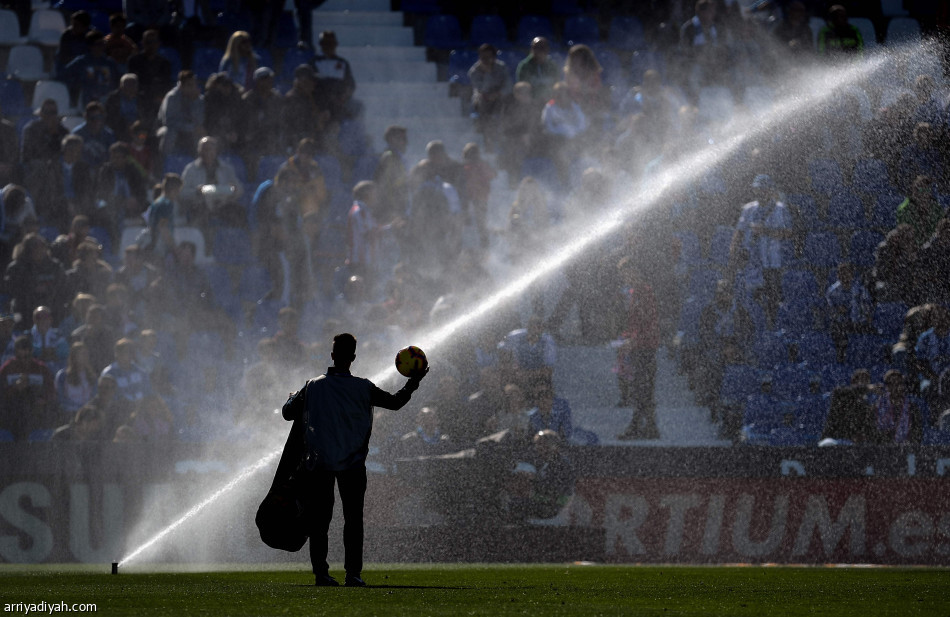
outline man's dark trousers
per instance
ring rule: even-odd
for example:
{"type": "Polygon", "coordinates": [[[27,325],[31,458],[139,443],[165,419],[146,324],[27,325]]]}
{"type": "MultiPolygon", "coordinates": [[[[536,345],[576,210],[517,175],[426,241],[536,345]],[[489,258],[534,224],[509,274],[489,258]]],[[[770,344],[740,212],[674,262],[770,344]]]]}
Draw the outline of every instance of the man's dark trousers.
{"type": "Polygon", "coordinates": [[[363,540],[363,513],[364,499],[367,483],[365,466],[357,469],[341,471],[314,470],[308,473],[309,486],[305,497],[307,515],[310,525],[309,538],[309,547],[312,566],[315,575],[322,575],[328,572],[329,566],[327,562],[328,544],[328,533],[334,506],[334,482],[338,486],[343,509],[344,521],[344,531],[343,535],[345,552],[344,568],[349,576],[360,576],[363,564],[362,558],[363,540]]]}

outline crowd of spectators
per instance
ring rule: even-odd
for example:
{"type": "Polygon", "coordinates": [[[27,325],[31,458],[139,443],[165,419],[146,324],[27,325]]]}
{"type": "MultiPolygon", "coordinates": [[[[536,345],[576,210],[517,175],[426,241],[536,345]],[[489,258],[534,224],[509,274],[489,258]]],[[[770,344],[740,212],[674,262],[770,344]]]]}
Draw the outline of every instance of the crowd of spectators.
{"type": "MultiPolygon", "coordinates": [[[[792,1],[768,20],[739,12],[738,3],[698,0],[678,27],[650,24],[643,50],[616,51],[578,43],[563,50],[550,33],[534,36],[511,68],[493,44],[483,44],[470,71],[471,107],[484,143],[467,145],[457,160],[436,140],[418,163],[407,159],[408,130],[390,126],[381,156],[367,149],[356,82],[331,30],[319,34],[320,54],[286,50],[280,63],[270,61],[268,20],[252,33],[223,26],[204,7],[185,26],[166,15],[114,15],[108,36],[89,27],[88,13],[75,12],[56,54],[56,71],[84,112],[84,122],[71,131],[63,125],[57,100],[45,100],[10,148],[2,136],[0,227],[3,311],[0,321],[0,428],[7,439],[185,440],[257,439],[290,385],[316,372],[329,355],[324,343],[340,330],[361,332],[361,358],[385,357],[409,333],[436,327],[480,298],[494,283],[488,256],[507,245],[502,259],[520,270],[616,203],[637,196],[636,188],[730,133],[741,119],[764,111],[827,66],[843,71],[865,52],[843,6],[816,8],[792,1]],[[227,44],[206,83],[187,67],[174,78],[161,46],[174,46],[184,59],[193,51],[194,31],[227,44]],[[500,171],[516,194],[505,229],[490,229],[487,215],[493,179],[500,171]],[[803,24],[816,13],[829,19],[815,40],[803,24]],[[649,60],[629,83],[617,75],[648,56],[649,60]]],[[[557,392],[552,376],[559,346],[617,344],[618,407],[635,409],[622,439],[658,439],[654,387],[658,349],[673,350],[699,401],[711,408],[725,438],[756,443],[893,443],[947,439],[938,417],[949,404],[950,319],[947,315],[946,102],[942,67],[893,59],[887,72],[856,81],[812,108],[808,122],[781,122],[692,181],[676,183],[659,204],[563,267],[563,290],[535,283],[516,308],[499,312],[447,348],[417,417],[380,416],[377,434],[391,456],[439,454],[471,447],[486,435],[503,433],[525,448],[599,441],[571,419],[570,392],[557,392]],[[861,396],[844,396],[859,369],[870,377],[861,396]]]]}

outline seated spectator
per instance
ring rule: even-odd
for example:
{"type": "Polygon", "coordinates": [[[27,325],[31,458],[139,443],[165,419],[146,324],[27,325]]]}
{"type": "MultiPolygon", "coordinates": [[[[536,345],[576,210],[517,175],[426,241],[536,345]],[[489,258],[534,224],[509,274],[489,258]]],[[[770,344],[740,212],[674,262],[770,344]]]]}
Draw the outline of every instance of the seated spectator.
{"type": "Polygon", "coordinates": [[[48,428],[56,421],[56,401],[53,375],[45,364],[33,357],[32,340],[26,335],[16,339],[14,343],[14,357],[0,367],[0,425],[13,433],[18,440],[25,440],[33,430],[48,428]]]}
{"type": "Polygon", "coordinates": [[[118,65],[105,54],[105,47],[104,36],[100,31],[92,30],[86,34],[87,51],[69,62],[64,71],[65,80],[71,91],[72,103],[76,101],[78,96],[79,103],[84,106],[92,101],[102,101],[119,85],[120,71],[118,65]]]}
{"type": "Polygon", "coordinates": [[[71,332],[70,339],[74,342],[83,342],[88,350],[91,366],[98,375],[113,361],[114,346],[116,339],[115,331],[106,320],[106,306],[99,304],[91,304],[86,311],[84,323],[71,332]]]}
{"type": "Polygon", "coordinates": [[[243,114],[242,89],[236,85],[227,72],[217,72],[208,77],[205,87],[204,102],[204,117],[203,124],[208,135],[217,139],[224,152],[235,152],[242,148],[245,142],[245,135],[242,129],[243,114]]]}
{"type": "Polygon", "coordinates": [[[83,342],[75,342],[70,345],[66,367],[61,369],[56,373],[54,383],[60,412],[73,414],[92,399],[96,392],[97,376],[90,361],[88,349],[83,342]]]}
{"type": "Polygon", "coordinates": [[[553,388],[553,371],[557,361],[557,345],[553,337],[544,330],[544,316],[536,313],[528,319],[527,327],[514,330],[508,333],[498,345],[504,367],[508,367],[507,372],[512,382],[520,386],[523,392],[531,397],[526,400],[530,404],[535,405],[539,402],[534,398],[535,392],[540,392],[545,388],[553,388]]]}
{"type": "Polygon", "coordinates": [[[920,263],[927,265],[914,273],[918,279],[916,287],[919,291],[918,300],[923,303],[932,302],[950,306],[950,288],[944,283],[950,279],[950,220],[945,217],[938,221],[933,235],[929,241],[922,246],[919,255],[920,263]]]}
{"type": "Polygon", "coordinates": [[[190,153],[198,139],[207,134],[203,126],[205,115],[204,99],[194,73],[189,70],[184,70],[179,73],[177,85],[165,94],[158,111],[157,122],[158,127],[157,134],[160,140],[160,149],[164,155],[190,153]]]}
{"type": "Polygon", "coordinates": [[[182,182],[181,202],[190,224],[199,227],[205,234],[206,240],[210,236],[209,232],[212,219],[217,219],[233,226],[242,225],[246,215],[243,208],[238,202],[244,191],[243,185],[231,164],[218,156],[219,148],[218,141],[212,137],[203,137],[198,143],[197,159],[187,164],[181,176],[182,182]]]}
{"type": "Polygon", "coordinates": [[[492,44],[484,43],[478,49],[478,61],[469,69],[468,74],[473,90],[471,100],[472,108],[475,114],[475,126],[485,140],[486,148],[490,153],[495,149],[500,131],[500,118],[511,89],[511,82],[505,63],[497,59],[498,50],[492,44]]]}
{"type": "Polygon", "coordinates": [[[609,110],[610,104],[610,93],[608,88],[604,86],[602,79],[603,69],[591,48],[587,45],[579,44],[571,47],[568,51],[564,67],[564,81],[567,85],[571,100],[580,105],[590,125],[598,136],[609,110]]]}
{"type": "Polygon", "coordinates": [[[145,260],[144,251],[135,243],[125,246],[123,263],[115,273],[114,279],[116,283],[120,284],[127,289],[130,294],[132,311],[138,321],[144,317],[144,309],[145,295],[149,287],[160,275],[159,270],[145,260]]]}
{"type": "Polygon", "coordinates": [[[554,96],[545,106],[542,112],[542,131],[544,138],[544,150],[553,160],[558,170],[558,174],[562,185],[569,186],[568,170],[570,162],[577,159],[582,143],[582,139],[589,126],[588,119],[580,105],[571,98],[566,82],[557,82],[554,87],[554,96]]]}
{"type": "Polygon", "coordinates": [[[99,101],[92,101],[85,106],[84,115],[85,121],[74,129],[73,133],[83,138],[83,158],[91,167],[96,168],[106,161],[108,156],[108,149],[116,140],[115,133],[106,125],[105,108],[99,101]]]}
{"type": "Polygon", "coordinates": [[[156,178],[161,178],[162,174],[160,169],[161,159],[157,151],[157,143],[150,136],[147,123],[137,120],[130,126],[130,155],[146,174],[149,182],[153,182],[156,178]]]}
{"type": "Polygon", "coordinates": [[[438,173],[439,166],[431,158],[422,160],[413,169],[410,175],[410,184],[414,189],[411,196],[405,237],[414,242],[414,250],[407,255],[411,266],[430,273],[437,273],[452,265],[457,257],[462,233],[461,206],[455,186],[438,173]]]}
{"type": "Polygon", "coordinates": [[[539,103],[533,99],[531,86],[528,82],[520,81],[513,85],[513,97],[503,114],[502,122],[499,165],[507,173],[509,188],[516,189],[521,176],[521,168],[525,159],[534,149],[537,143],[541,127],[539,109],[546,101],[539,103]]]}
{"type": "Polygon", "coordinates": [[[130,292],[125,286],[117,283],[112,283],[106,289],[106,306],[107,318],[117,332],[119,336],[131,337],[139,330],[138,325],[135,320],[136,318],[132,311],[130,292]]]}
{"type": "Polygon", "coordinates": [[[70,297],[74,297],[77,293],[87,293],[99,298],[105,298],[106,289],[112,281],[112,268],[104,261],[100,259],[101,248],[95,240],[87,239],[77,249],[77,259],[73,262],[72,266],[65,274],[66,284],[68,288],[70,297]]]}
{"type": "Polygon", "coordinates": [[[497,172],[486,161],[481,158],[480,149],[476,143],[470,142],[463,149],[463,162],[464,168],[463,179],[460,189],[465,217],[474,221],[474,225],[479,237],[480,244],[483,249],[487,248],[489,240],[487,222],[488,206],[492,180],[497,176],[497,172]]]}
{"type": "Polygon", "coordinates": [[[663,85],[660,73],[652,68],[644,72],[642,84],[631,88],[624,97],[620,104],[620,114],[627,116],[642,113],[646,120],[646,125],[649,129],[644,137],[657,144],[662,143],[662,138],[668,137],[674,127],[679,101],[679,96],[669,88],[663,85]]]}
{"type": "Polygon", "coordinates": [[[3,278],[3,288],[10,297],[9,309],[21,328],[28,329],[32,327],[32,312],[36,306],[49,306],[53,313],[53,323],[58,323],[63,316],[66,299],[73,296],[68,294],[65,274],[61,265],[50,256],[47,242],[43,237],[35,233],[30,233],[23,238],[20,251],[14,250],[15,258],[7,265],[3,278]]]}
{"type": "Polygon", "coordinates": [[[32,199],[28,196],[24,187],[14,184],[8,184],[0,188],[0,263],[7,263],[13,249],[23,238],[29,225],[36,225],[37,216],[32,199]]]}
{"type": "Polygon", "coordinates": [[[554,84],[558,81],[560,69],[550,57],[550,46],[548,40],[544,37],[536,37],[531,41],[529,55],[518,64],[516,71],[516,82],[527,82],[530,86],[529,94],[537,106],[542,105],[551,98],[554,84]]]}
{"type": "Polygon", "coordinates": [[[108,436],[105,430],[106,426],[105,415],[103,411],[94,405],[84,405],[75,411],[72,421],[57,428],[53,434],[52,440],[58,442],[87,442],[108,441],[108,436]]]}
{"type": "Polygon", "coordinates": [[[884,388],[875,405],[876,428],[877,432],[875,441],[880,444],[893,445],[912,443],[920,443],[922,435],[922,417],[920,407],[907,395],[904,375],[899,371],[893,369],[886,372],[883,379],[884,388]]]}
{"type": "Polygon", "coordinates": [[[931,177],[920,175],[913,182],[910,193],[897,209],[897,224],[906,224],[913,228],[915,244],[919,247],[928,242],[936,229],[938,223],[945,215],[944,208],[935,200],[933,181],[931,177]]]}
{"type": "Polygon", "coordinates": [[[114,361],[103,370],[102,375],[114,378],[117,387],[116,396],[134,404],[151,395],[151,390],[148,375],[135,364],[135,343],[132,339],[122,338],[114,344],[114,361]]]}
{"type": "Polygon", "coordinates": [[[859,56],[863,53],[864,47],[863,37],[859,29],[848,22],[847,9],[841,5],[833,5],[828,10],[827,24],[819,31],[817,45],[819,55],[834,59],[852,56],[859,56]]]}
{"type": "Polygon", "coordinates": [[[315,73],[316,83],[315,91],[319,107],[328,111],[332,121],[337,122],[358,116],[362,111],[361,106],[353,97],[356,87],[349,62],[337,55],[338,41],[335,31],[325,30],[319,34],[318,44],[321,51],[311,61],[315,73]]]}
{"type": "Polygon", "coordinates": [[[90,306],[96,304],[96,298],[89,294],[80,293],[75,295],[67,308],[70,308],[69,312],[59,323],[59,329],[67,337],[70,342],[74,342],[73,334],[75,330],[85,323],[86,314],[90,306]]]}
{"type": "Polygon", "coordinates": [[[27,187],[36,198],[37,214],[45,224],[54,226],[61,230],[67,229],[73,217],[80,213],[90,217],[91,222],[97,223],[97,213],[93,205],[95,185],[94,169],[83,158],[84,139],[74,134],[63,137],[60,156],[40,166],[34,166],[32,172],[26,175],[27,187]]]}
{"type": "Polygon", "coordinates": [[[242,90],[247,90],[253,87],[254,74],[261,62],[260,56],[254,51],[249,33],[245,31],[236,31],[231,34],[224,53],[219,64],[219,72],[225,73],[242,90]]]}
{"type": "Polygon", "coordinates": [[[307,64],[301,64],[294,69],[292,88],[283,96],[280,133],[282,149],[295,149],[302,139],[309,138],[318,144],[322,142],[329,117],[329,112],[317,106],[316,75],[312,66],[307,64]]]}
{"type": "Polygon", "coordinates": [[[169,173],[164,176],[162,183],[162,191],[158,198],[149,206],[144,215],[145,220],[148,230],[148,242],[143,244],[143,250],[147,256],[159,264],[163,264],[167,256],[175,251],[176,247],[174,236],[175,226],[187,224],[185,210],[179,200],[183,184],[182,179],[178,174],[169,173]]]}
{"type": "Polygon", "coordinates": [[[531,435],[529,428],[529,412],[532,408],[525,399],[524,392],[519,386],[509,383],[503,387],[503,395],[501,401],[501,405],[489,419],[488,424],[489,431],[493,433],[507,431],[508,437],[516,443],[525,444],[529,442],[531,435]]]}
{"type": "Polygon", "coordinates": [[[94,241],[94,239],[89,238],[90,224],[89,217],[85,215],[76,215],[70,223],[69,233],[58,235],[50,247],[51,256],[62,264],[68,267],[75,261],[78,256],[77,251],[79,246],[88,239],[94,241]]]}
{"type": "Polygon", "coordinates": [[[455,450],[450,436],[441,432],[440,413],[436,407],[427,406],[422,408],[416,417],[415,428],[410,432],[400,437],[394,448],[393,458],[413,458],[423,456],[435,456],[450,453],[455,450]]]}
{"type": "MultiPolygon", "coordinates": [[[[317,144],[313,139],[305,138],[300,140],[296,147],[295,153],[284,162],[278,170],[293,175],[294,179],[290,183],[291,187],[296,186],[296,204],[293,208],[283,207],[277,214],[290,228],[294,228],[304,216],[312,212],[324,213],[329,196],[327,190],[323,173],[319,165],[314,158],[317,153],[317,144]]],[[[267,214],[262,212],[259,216],[267,214]]],[[[292,180],[287,176],[288,181],[292,180]]]]}
{"type": "Polygon", "coordinates": [[[733,238],[733,247],[740,246],[748,252],[750,265],[761,270],[763,283],[762,289],[764,309],[770,325],[774,323],[779,305],[782,301],[781,288],[781,277],[785,250],[784,246],[789,242],[793,234],[791,216],[785,204],[778,200],[778,191],[775,184],[768,175],[761,174],[756,176],[751,186],[754,200],[743,206],[733,238]]]}
{"type": "Polygon", "coordinates": [[[173,415],[164,402],[159,396],[151,394],[137,401],[135,408],[130,417],[128,425],[134,431],[135,441],[156,442],[170,441],[174,436],[174,427],[175,423],[173,415]]]}
{"type": "Polygon", "coordinates": [[[141,224],[143,214],[148,206],[147,185],[148,181],[147,172],[139,166],[137,162],[131,155],[131,149],[126,142],[116,142],[109,147],[109,160],[98,168],[96,184],[98,217],[103,220],[113,239],[113,245],[118,245],[120,237],[120,228],[130,220],[141,224]]]}
{"type": "Polygon", "coordinates": [[[877,430],[876,420],[871,409],[875,406],[877,395],[876,389],[872,388],[870,373],[865,369],[858,369],[852,374],[849,385],[836,387],[832,393],[829,411],[821,436],[822,440],[818,445],[846,445],[875,443],[877,430]]]}
{"type": "Polygon", "coordinates": [[[548,519],[553,518],[567,506],[573,496],[576,474],[573,465],[564,452],[566,441],[553,430],[542,430],[533,436],[530,449],[525,453],[527,461],[519,462],[515,469],[514,479],[508,488],[511,494],[507,513],[514,521],[523,521],[527,518],[548,519]]]}
{"type": "Polygon", "coordinates": [[[683,62],[684,87],[691,102],[695,104],[698,99],[699,89],[705,86],[730,86],[732,81],[732,66],[729,49],[731,42],[728,31],[717,22],[717,6],[712,0],[697,0],[693,17],[681,26],[679,47],[683,62]]]}
{"type": "Polygon", "coordinates": [[[53,324],[53,315],[51,309],[45,306],[39,306],[33,310],[33,325],[29,332],[33,346],[33,356],[42,361],[54,373],[64,366],[69,353],[69,345],[68,341],[53,324]]]}
{"type": "Polygon", "coordinates": [[[786,48],[794,56],[814,54],[815,48],[813,34],[809,24],[809,17],[807,9],[803,2],[797,0],[789,3],[785,8],[784,18],[773,31],[775,36],[786,48]]]}
{"type": "Polygon", "coordinates": [[[142,111],[141,118],[154,118],[166,95],[173,86],[171,62],[160,54],[161,40],[159,30],[151,29],[144,32],[141,39],[142,51],[131,56],[128,62],[128,71],[138,77],[141,93],[142,111]]]}
{"type": "Polygon", "coordinates": [[[856,280],[853,264],[843,262],[838,265],[838,278],[827,290],[825,294],[829,332],[835,343],[839,363],[844,362],[848,336],[855,333],[870,333],[871,329],[870,325],[873,317],[873,307],[869,293],[860,280],[856,280]]]}
{"type": "Polygon", "coordinates": [[[573,433],[571,409],[567,400],[556,396],[552,385],[538,382],[536,386],[532,397],[537,405],[529,411],[529,426],[531,431],[535,433],[546,430],[554,431],[566,443],[570,440],[573,433]]]}
{"type": "Polygon", "coordinates": [[[936,394],[936,387],[942,374],[950,365],[950,314],[942,307],[933,312],[931,319],[932,327],[922,333],[918,339],[915,349],[915,356],[922,376],[921,390],[927,392],[931,396],[936,394]]]}
{"type": "MultiPolygon", "coordinates": [[[[903,177],[909,180],[924,176],[930,177],[933,188],[942,192],[947,190],[948,183],[945,156],[941,149],[940,129],[928,122],[919,122],[913,127],[911,143],[902,149],[900,156],[899,169],[903,177]]],[[[914,191],[914,182],[909,188],[914,191]]]]}
{"type": "Polygon", "coordinates": [[[534,177],[526,176],[520,182],[508,215],[508,221],[509,249],[512,253],[513,260],[518,261],[522,258],[536,255],[543,247],[541,243],[546,231],[552,223],[552,215],[544,189],[534,177]]]}
{"type": "MultiPolygon", "coordinates": [[[[133,136],[132,125],[136,122],[146,121],[149,126],[155,117],[146,115],[146,106],[139,85],[139,77],[133,73],[126,73],[121,76],[118,89],[114,90],[107,95],[104,101],[105,124],[111,130],[114,139],[130,142],[133,136]]],[[[151,170],[149,166],[144,165],[145,169],[151,170]]]]}
{"type": "Polygon", "coordinates": [[[21,158],[24,168],[24,174],[28,177],[36,165],[44,166],[49,162],[60,155],[63,139],[69,135],[69,131],[62,123],[56,99],[49,98],[44,100],[36,113],[37,117],[27,123],[23,129],[21,145],[22,149],[21,158]]]}
{"type": "Polygon", "coordinates": [[[254,71],[251,86],[242,96],[242,113],[240,126],[244,135],[244,156],[248,169],[253,169],[261,156],[281,154],[281,116],[283,112],[281,95],[274,87],[274,71],[268,67],[261,67],[254,71]]]}
{"type": "Polygon", "coordinates": [[[130,57],[138,51],[138,47],[132,39],[124,33],[127,24],[127,20],[124,13],[118,12],[110,15],[109,20],[109,26],[110,32],[104,37],[105,49],[106,55],[110,58],[120,67],[124,70],[130,57]]]}

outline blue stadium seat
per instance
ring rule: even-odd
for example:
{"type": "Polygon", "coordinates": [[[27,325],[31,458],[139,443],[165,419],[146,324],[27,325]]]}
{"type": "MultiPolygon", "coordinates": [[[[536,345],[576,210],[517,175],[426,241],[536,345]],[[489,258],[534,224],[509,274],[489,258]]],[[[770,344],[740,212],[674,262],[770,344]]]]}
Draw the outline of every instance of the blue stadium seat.
{"type": "Polygon", "coordinates": [[[642,24],[638,18],[633,16],[614,16],[611,20],[608,38],[608,43],[611,47],[627,51],[642,50],[648,47],[644,34],[644,29],[642,24]]]}
{"type": "Polygon", "coordinates": [[[516,77],[517,67],[520,62],[525,56],[522,52],[511,50],[503,50],[498,51],[497,59],[504,63],[512,83],[516,82],[516,77]]]}
{"type": "Polygon", "coordinates": [[[830,196],[828,207],[827,222],[828,226],[835,228],[856,229],[868,227],[868,222],[862,200],[856,195],[850,192],[841,191],[835,193],[830,196]]]}
{"type": "Polygon", "coordinates": [[[747,299],[742,303],[754,327],[755,334],[760,334],[766,332],[768,329],[767,317],[763,308],[757,303],[757,302],[747,299]]]}
{"type": "Polygon", "coordinates": [[[275,37],[275,47],[288,50],[295,49],[299,39],[298,30],[292,11],[283,11],[278,20],[277,29],[275,37]]]}
{"type": "Polygon", "coordinates": [[[747,399],[760,391],[761,385],[762,372],[756,368],[748,365],[727,365],[724,369],[719,394],[719,400],[726,406],[742,406],[747,399]]]}
{"type": "Polygon", "coordinates": [[[192,69],[195,73],[199,82],[203,84],[211,74],[217,72],[223,55],[223,51],[213,47],[200,46],[195,48],[192,61],[192,69]]]}
{"type": "Polygon", "coordinates": [[[205,267],[204,271],[216,303],[220,305],[234,299],[233,287],[230,274],[227,266],[220,264],[212,264],[205,267]]]}
{"type": "Polygon", "coordinates": [[[272,180],[283,163],[287,161],[287,157],[280,155],[266,155],[261,157],[258,162],[257,179],[262,182],[266,180],[272,180]]]}
{"type": "Polygon", "coordinates": [[[282,306],[279,300],[261,300],[256,303],[251,321],[251,325],[254,331],[263,336],[272,336],[276,333],[277,327],[278,315],[282,306]]]}
{"type": "Polygon", "coordinates": [[[781,401],[776,397],[765,394],[757,394],[748,398],[744,410],[742,422],[742,432],[746,443],[750,445],[769,445],[769,439],[774,432],[783,426],[787,415],[793,412],[793,407],[791,403],[781,401]]]}
{"type": "Polygon", "coordinates": [[[874,204],[871,223],[873,227],[881,229],[892,229],[896,224],[896,214],[898,206],[904,201],[905,196],[899,192],[885,189],[881,189],[874,194],[874,204]]]}
{"type": "Polygon", "coordinates": [[[221,227],[214,231],[214,258],[217,263],[232,265],[247,265],[253,261],[250,236],[247,231],[241,228],[221,227]]]}
{"type": "Polygon", "coordinates": [[[907,305],[901,302],[883,302],[877,304],[875,307],[872,324],[876,332],[880,335],[896,341],[903,329],[905,317],[909,309],[907,305]]]}
{"type": "Polygon", "coordinates": [[[101,10],[91,9],[93,10],[88,10],[91,20],[91,27],[106,34],[110,33],[109,20],[109,13],[101,10]]]}
{"type": "Polygon", "coordinates": [[[364,154],[368,149],[368,143],[365,124],[359,119],[345,119],[340,123],[338,135],[337,139],[340,151],[344,155],[348,157],[358,157],[364,154]]]}
{"type": "Polygon", "coordinates": [[[895,17],[888,22],[885,38],[885,44],[889,46],[895,46],[903,44],[912,44],[921,41],[921,29],[920,24],[916,19],[909,17],[895,17]]]}
{"type": "Polygon", "coordinates": [[[179,51],[172,47],[166,47],[164,46],[159,48],[159,55],[167,59],[171,65],[172,75],[173,79],[176,79],[178,74],[182,69],[182,60],[179,51]]]}
{"type": "Polygon", "coordinates": [[[466,42],[463,38],[461,28],[458,19],[453,15],[432,15],[427,19],[425,28],[424,41],[425,46],[431,48],[449,50],[466,46],[466,42]]]}
{"type": "Polygon", "coordinates": [[[823,391],[828,392],[839,386],[847,385],[850,381],[851,376],[856,367],[846,364],[829,363],[823,366],[820,370],[823,391]]]}
{"type": "Polygon", "coordinates": [[[349,202],[350,198],[350,191],[344,184],[343,179],[342,168],[339,160],[334,155],[319,155],[314,157],[319,166],[324,177],[324,181],[331,200],[341,203],[342,200],[349,202]]]}
{"type": "Polygon", "coordinates": [[[634,85],[640,85],[643,81],[643,76],[646,71],[651,69],[658,71],[665,82],[665,59],[659,51],[639,50],[633,53],[630,60],[631,68],[631,83],[634,85]]]}
{"type": "Polygon", "coordinates": [[[192,162],[195,158],[194,156],[179,154],[166,155],[164,162],[164,173],[174,173],[181,174],[188,163],[192,162]]]}
{"type": "Polygon", "coordinates": [[[698,237],[692,231],[678,231],[673,234],[679,242],[679,260],[678,264],[679,268],[688,269],[693,267],[699,264],[702,258],[702,253],[698,237]]]}
{"type": "Polygon", "coordinates": [[[596,45],[599,41],[600,36],[599,31],[599,26],[595,17],[584,15],[573,15],[565,19],[563,30],[563,35],[565,42],[569,45],[584,44],[589,45],[596,45]]]}
{"type": "Polygon", "coordinates": [[[51,243],[61,234],[58,228],[51,226],[44,226],[39,229],[38,233],[49,243],[51,243]]]}
{"type": "Polygon", "coordinates": [[[813,367],[820,367],[836,362],[836,351],[834,343],[829,335],[821,332],[805,332],[798,336],[795,342],[798,350],[798,358],[800,362],[804,362],[813,367]]]}
{"type": "Polygon", "coordinates": [[[710,240],[710,244],[708,254],[709,260],[718,265],[724,267],[728,265],[732,240],[735,231],[734,228],[727,226],[717,226],[710,240]]]}
{"type": "Polygon", "coordinates": [[[508,38],[507,29],[504,21],[500,15],[475,15],[471,22],[469,39],[473,47],[486,43],[491,44],[497,47],[504,47],[508,45],[508,38]]]}
{"type": "Polygon", "coordinates": [[[14,442],[15,440],[13,433],[8,430],[4,429],[0,429],[0,443],[7,442],[14,442]]]}
{"type": "Polygon", "coordinates": [[[683,347],[690,347],[698,344],[699,336],[699,322],[705,303],[701,302],[695,298],[687,298],[681,305],[679,318],[677,328],[677,338],[680,340],[683,347]]]}
{"type": "Polygon", "coordinates": [[[831,159],[814,159],[808,162],[809,173],[812,183],[812,187],[815,192],[827,195],[831,195],[844,187],[844,182],[842,173],[839,164],[835,161],[831,159]]]}
{"type": "Polygon", "coordinates": [[[597,48],[595,51],[595,56],[603,69],[602,77],[603,83],[609,86],[615,86],[624,93],[629,87],[629,83],[621,59],[614,51],[604,48],[597,48]]]}
{"type": "Polygon", "coordinates": [[[470,85],[470,80],[468,74],[469,70],[478,59],[478,54],[476,50],[468,49],[455,49],[450,52],[448,63],[448,76],[450,84],[465,85],[470,85]]]}
{"type": "Polygon", "coordinates": [[[379,158],[373,154],[365,154],[358,158],[354,165],[353,172],[353,182],[355,183],[364,180],[373,180],[379,162],[379,158]]]}
{"type": "Polygon", "coordinates": [[[112,246],[112,239],[108,230],[100,226],[92,226],[89,230],[88,235],[97,241],[101,245],[103,253],[109,255],[113,255],[112,246]]]}
{"type": "Polygon", "coordinates": [[[829,232],[812,232],[807,234],[805,240],[803,256],[809,265],[819,268],[832,268],[838,265],[841,258],[841,251],[839,241],[836,234],[829,232]]]}
{"type": "Polygon", "coordinates": [[[46,442],[51,440],[52,436],[56,429],[49,428],[51,429],[37,429],[32,431],[28,434],[27,441],[30,442],[46,442]]]}
{"type": "Polygon", "coordinates": [[[522,162],[521,177],[532,176],[540,183],[550,190],[561,190],[561,183],[554,163],[549,157],[528,157],[522,162]]]}
{"type": "Polygon", "coordinates": [[[823,295],[813,274],[807,270],[787,270],[782,275],[781,283],[783,298],[787,300],[795,299],[799,302],[806,302],[812,305],[820,303],[823,295]]]}
{"type": "Polygon", "coordinates": [[[233,153],[222,153],[218,155],[220,159],[228,163],[233,167],[238,179],[245,185],[249,180],[246,166],[243,158],[233,153]]]}
{"type": "Polygon", "coordinates": [[[800,367],[796,365],[786,365],[772,372],[772,395],[784,400],[793,401],[809,393],[811,375],[800,367]]]}
{"type": "Polygon", "coordinates": [[[557,40],[552,24],[549,18],[545,16],[533,15],[525,15],[520,18],[518,23],[517,30],[516,45],[525,48],[529,47],[533,38],[542,36],[548,39],[551,43],[555,43],[557,40]]]}
{"type": "Polygon", "coordinates": [[[280,72],[278,81],[285,87],[292,85],[294,71],[296,67],[302,64],[309,64],[315,55],[313,51],[308,49],[303,49],[295,47],[291,47],[285,51],[280,72]]]}
{"type": "Polygon", "coordinates": [[[776,318],[776,326],[777,328],[793,334],[806,332],[814,330],[815,321],[814,310],[815,304],[812,302],[801,301],[793,297],[780,304],[776,318]]]}
{"type": "Polygon", "coordinates": [[[885,162],[878,159],[860,159],[855,162],[853,180],[853,184],[856,190],[872,193],[882,189],[887,189],[891,187],[889,170],[885,162]]]}
{"type": "Polygon", "coordinates": [[[874,253],[879,243],[883,240],[883,236],[877,232],[866,230],[858,230],[850,237],[849,255],[848,259],[851,263],[860,268],[869,268],[873,266],[875,261],[874,253]]]}
{"type": "Polygon", "coordinates": [[[820,219],[817,204],[812,196],[805,194],[789,194],[787,197],[787,203],[799,216],[801,224],[807,229],[814,230],[820,226],[820,219]]]}
{"type": "Polygon", "coordinates": [[[691,273],[688,285],[687,292],[688,296],[696,299],[705,304],[712,300],[715,293],[718,282],[722,277],[722,273],[714,269],[697,269],[691,273]]]}
{"type": "Polygon", "coordinates": [[[25,94],[20,80],[0,77],[0,106],[5,117],[12,117],[16,116],[29,115],[30,111],[25,98],[25,94]]]}
{"type": "Polygon", "coordinates": [[[854,334],[848,337],[846,356],[848,365],[863,368],[883,367],[890,363],[890,349],[895,341],[878,335],[854,334]]]}

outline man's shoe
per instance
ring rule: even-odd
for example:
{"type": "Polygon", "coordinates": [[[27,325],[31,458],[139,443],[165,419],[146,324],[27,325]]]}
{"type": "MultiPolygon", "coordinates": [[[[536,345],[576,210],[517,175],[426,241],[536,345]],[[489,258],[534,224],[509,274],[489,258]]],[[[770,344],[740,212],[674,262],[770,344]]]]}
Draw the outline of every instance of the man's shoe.
{"type": "Polygon", "coordinates": [[[339,586],[339,582],[328,574],[324,574],[320,575],[315,575],[315,586],[325,586],[332,587],[339,586]]]}
{"type": "Polygon", "coordinates": [[[345,587],[366,587],[367,583],[359,576],[353,576],[347,575],[345,579],[345,587]]]}

